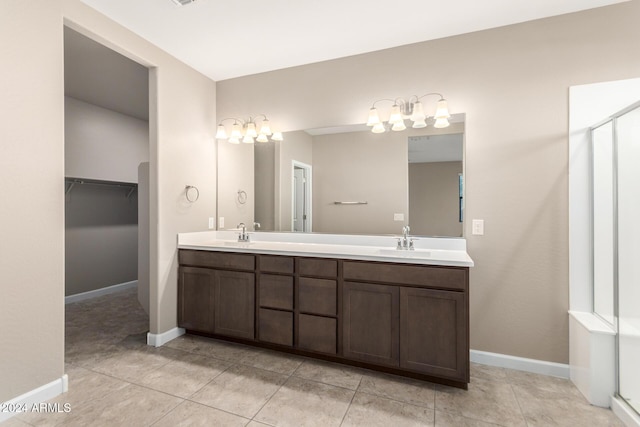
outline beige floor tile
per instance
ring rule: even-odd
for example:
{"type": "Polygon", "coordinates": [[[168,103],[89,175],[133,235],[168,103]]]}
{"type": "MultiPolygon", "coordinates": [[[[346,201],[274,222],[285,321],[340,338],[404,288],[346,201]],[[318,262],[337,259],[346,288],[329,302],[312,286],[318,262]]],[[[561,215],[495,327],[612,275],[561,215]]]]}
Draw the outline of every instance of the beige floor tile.
{"type": "Polygon", "coordinates": [[[64,420],[64,426],[98,427],[103,426],[107,427],[120,426],[148,426],[157,421],[183,401],[182,399],[132,384],[116,393],[112,393],[101,399],[91,401],[83,405],[79,411],[72,411],[69,417],[64,420]]]}
{"type": "Polygon", "coordinates": [[[444,411],[470,418],[487,422],[511,426],[522,426],[526,425],[516,398],[510,384],[480,379],[476,378],[469,385],[469,389],[465,390],[444,386],[436,386],[436,401],[435,410],[444,411]]]}
{"type": "Polygon", "coordinates": [[[129,385],[129,383],[112,377],[101,374],[79,367],[67,365],[66,370],[69,380],[69,391],[54,398],[48,401],[48,403],[58,403],[63,412],[50,413],[46,412],[32,412],[19,415],[21,419],[31,424],[38,426],[52,426],[61,423],[75,412],[83,411],[83,406],[91,401],[101,399],[113,393],[118,393],[129,385]],[[71,412],[65,413],[63,407],[68,404],[71,412]]]}
{"type": "Polygon", "coordinates": [[[212,426],[221,427],[242,427],[250,423],[249,419],[235,415],[193,402],[185,401],[174,409],[152,426],[157,427],[199,427],[197,426],[208,427],[212,426]]]}
{"type": "Polygon", "coordinates": [[[255,420],[279,427],[289,426],[293,427],[302,426],[312,427],[316,426],[321,427],[339,426],[347,410],[351,400],[355,392],[342,388],[294,377],[290,377],[287,381],[273,396],[255,417],[255,420]]]}
{"type": "Polygon", "coordinates": [[[247,427],[260,427],[271,426],[268,424],[266,424],[253,420],[248,424],[247,423],[247,427]]]}
{"type": "Polygon", "coordinates": [[[509,379],[507,369],[491,366],[471,363],[470,370],[471,382],[474,378],[478,378],[488,380],[505,382],[509,383],[509,379]]]}
{"type": "MultiPolygon", "coordinates": [[[[17,418],[31,425],[41,427],[51,427],[59,425],[64,425],[67,420],[71,417],[74,412],[79,413],[84,410],[83,407],[88,403],[84,402],[79,403],[69,402],[65,395],[65,393],[47,401],[46,404],[54,406],[49,409],[42,408],[36,411],[30,410],[29,412],[17,415],[17,418]]],[[[1,427],[5,427],[3,423],[1,427]]]]}
{"type": "Polygon", "coordinates": [[[592,406],[581,396],[576,396],[570,393],[560,391],[556,388],[552,390],[540,387],[540,380],[534,384],[513,385],[513,389],[529,427],[541,426],[566,426],[570,427],[581,426],[596,426],[600,427],[613,426],[623,426],[622,422],[615,416],[611,410],[592,406]]]}
{"type": "Polygon", "coordinates": [[[438,427],[496,427],[501,425],[473,419],[450,413],[441,411],[435,411],[435,426],[438,427]]]}
{"type": "Polygon", "coordinates": [[[0,424],[3,427],[30,427],[31,425],[14,416],[14,417],[4,421],[1,421],[0,424]]]}
{"type": "Polygon", "coordinates": [[[435,385],[431,383],[402,377],[373,373],[363,375],[358,391],[370,394],[376,395],[403,402],[432,409],[434,408],[435,390],[435,385]]]}
{"type": "Polygon", "coordinates": [[[146,346],[132,346],[130,347],[122,346],[114,353],[103,359],[97,361],[92,369],[98,372],[128,381],[133,382],[138,382],[148,374],[153,371],[175,360],[181,359],[186,353],[179,350],[163,347],[156,347],[146,346]]]}
{"type": "Polygon", "coordinates": [[[252,349],[252,351],[245,352],[239,359],[239,363],[262,369],[268,370],[282,374],[289,375],[293,374],[302,363],[303,359],[300,357],[284,353],[261,349],[252,349]]]}
{"type": "Polygon", "coordinates": [[[248,418],[252,418],[281,386],[286,381],[287,377],[273,372],[241,365],[235,365],[225,371],[193,395],[190,400],[248,418]]]}
{"type": "Polygon", "coordinates": [[[344,427],[353,427],[357,426],[368,427],[376,427],[399,426],[407,427],[420,426],[434,426],[434,410],[401,402],[381,397],[358,392],[355,396],[348,410],[342,425],[344,427]]]}
{"type": "Polygon", "coordinates": [[[297,369],[293,375],[300,378],[312,380],[335,386],[356,390],[359,385],[363,375],[366,371],[348,366],[330,362],[318,361],[311,359],[306,359],[297,369]]]}
{"type": "Polygon", "coordinates": [[[136,383],[153,389],[184,398],[187,398],[199,390],[229,367],[232,364],[220,360],[190,353],[186,353],[180,360],[174,360],[159,368],[150,372],[136,383]]]}
{"type": "Polygon", "coordinates": [[[188,350],[193,353],[215,358],[233,363],[237,363],[247,351],[251,351],[250,347],[239,344],[201,337],[186,338],[181,344],[187,346],[188,350]]]}

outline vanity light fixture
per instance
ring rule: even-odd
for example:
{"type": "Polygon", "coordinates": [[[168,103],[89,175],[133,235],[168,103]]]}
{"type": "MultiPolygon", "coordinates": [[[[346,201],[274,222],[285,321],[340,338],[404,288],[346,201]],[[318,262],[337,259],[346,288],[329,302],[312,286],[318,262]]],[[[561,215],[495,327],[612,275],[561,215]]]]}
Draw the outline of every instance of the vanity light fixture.
{"type": "Polygon", "coordinates": [[[216,139],[228,140],[229,143],[238,144],[242,141],[244,143],[253,143],[256,141],[261,143],[268,142],[270,137],[271,141],[282,141],[283,137],[281,132],[273,132],[270,126],[270,123],[266,115],[262,114],[254,118],[250,117],[247,121],[241,119],[233,118],[227,118],[220,120],[217,128],[216,139]],[[229,120],[234,120],[229,135],[223,123],[229,120]],[[263,117],[258,126],[258,118],[263,117]]]}
{"type": "Polygon", "coordinates": [[[402,131],[406,129],[405,120],[408,117],[413,123],[411,128],[423,128],[427,126],[426,121],[428,117],[425,113],[421,99],[433,95],[441,97],[436,106],[436,111],[433,117],[435,121],[434,128],[443,128],[449,126],[449,120],[450,116],[446,99],[439,93],[429,93],[421,96],[414,95],[410,97],[408,101],[401,98],[391,99],[382,99],[375,101],[369,111],[368,119],[366,125],[372,127],[372,133],[383,133],[390,127],[392,131],[402,131]],[[393,103],[388,120],[386,124],[381,120],[376,107],[377,102],[388,101],[393,103]]]}

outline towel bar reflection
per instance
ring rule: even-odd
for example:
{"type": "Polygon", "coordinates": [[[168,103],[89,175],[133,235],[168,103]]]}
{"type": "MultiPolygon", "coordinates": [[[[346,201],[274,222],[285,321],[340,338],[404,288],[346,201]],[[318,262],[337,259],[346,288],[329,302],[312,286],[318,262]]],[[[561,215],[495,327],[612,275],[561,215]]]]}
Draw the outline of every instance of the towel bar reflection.
{"type": "Polygon", "coordinates": [[[334,201],[334,204],[337,205],[365,205],[369,203],[366,201],[334,201]]]}

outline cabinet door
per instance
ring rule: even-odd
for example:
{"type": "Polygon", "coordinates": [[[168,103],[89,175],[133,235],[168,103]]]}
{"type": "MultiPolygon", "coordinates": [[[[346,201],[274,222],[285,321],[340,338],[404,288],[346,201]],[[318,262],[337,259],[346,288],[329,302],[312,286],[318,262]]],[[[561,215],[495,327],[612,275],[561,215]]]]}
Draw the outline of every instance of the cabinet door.
{"type": "Polygon", "coordinates": [[[216,274],[214,299],[215,303],[215,323],[214,332],[217,334],[250,339],[254,339],[255,300],[255,277],[254,273],[250,273],[218,270],[216,274]]]}
{"type": "Polygon", "coordinates": [[[467,306],[465,294],[460,292],[446,291],[412,288],[400,288],[400,366],[404,368],[461,381],[468,381],[469,370],[468,363],[469,349],[467,319],[467,306]]]}
{"type": "Polygon", "coordinates": [[[398,366],[399,362],[399,288],[395,286],[389,286],[364,283],[345,282],[343,288],[343,352],[345,357],[373,363],[394,366],[398,366]]]}
{"type": "Polygon", "coordinates": [[[180,267],[179,272],[178,295],[178,325],[183,328],[190,330],[210,333],[214,333],[214,294],[215,272],[209,269],[190,267],[180,267]]]}

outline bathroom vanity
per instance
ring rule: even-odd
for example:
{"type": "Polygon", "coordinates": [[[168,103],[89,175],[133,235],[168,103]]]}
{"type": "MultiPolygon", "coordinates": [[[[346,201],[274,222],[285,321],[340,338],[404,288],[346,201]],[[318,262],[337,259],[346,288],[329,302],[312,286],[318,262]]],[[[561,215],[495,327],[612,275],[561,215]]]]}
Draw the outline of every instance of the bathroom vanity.
{"type": "Polygon", "coordinates": [[[288,352],[466,388],[469,381],[469,268],[474,264],[467,254],[464,239],[421,239],[414,250],[396,250],[394,237],[318,235],[286,233],[255,233],[251,242],[237,242],[237,233],[220,231],[179,234],[178,326],[189,332],[288,352]]]}

